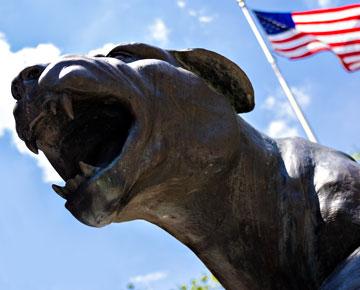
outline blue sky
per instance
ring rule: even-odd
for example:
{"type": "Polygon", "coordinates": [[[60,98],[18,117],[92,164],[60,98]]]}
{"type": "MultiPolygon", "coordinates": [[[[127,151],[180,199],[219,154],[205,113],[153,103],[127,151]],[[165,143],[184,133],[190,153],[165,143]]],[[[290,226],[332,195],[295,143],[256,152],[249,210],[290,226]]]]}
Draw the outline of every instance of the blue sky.
{"type": "MultiPolygon", "coordinates": [[[[247,73],[253,84],[256,94],[256,107],[254,111],[242,116],[254,126],[272,136],[303,135],[271,70],[253,36],[235,0],[155,0],[49,1],[1,0],[0,11],[0,78],[0,180],[1,184],[0,223],[0,289],[15,290],[64,290],[117,290],[124,289],[129,280],[135,281],[143,289],[170,289],[206,271],[205,267],[188,249],[166,233],[155,226],[141,221],[113,225],[100,229],[88,228],[77,221],[63,208],[63,200],[52,192],[49,181],[57,178],[43,159],[37,160],[27,153],[14,135],[11,112],[13,105],[10,94],[10,81],[21,68],[29,64],[54,59],[61,54],[86,53],[92,50],[104,47],[109,49],[114,44],[122,42],[145,42],[168,48],[202,47],[219,52],[239,64],[247,73]]],[[[293,62],[278,57],[279,65],[298,98],[314,130],[322,144],[350,153],[360,150],[359,94],[360,86],[360,72],[347,73],[333,54],[323,52],[307,59],[293,62]]],[[[299,11],[314,8],[337,6],[341,1],[317,0],[282,1],[278,0],[249,0],[248,5],[253,8],[271,11],[299,11]]],[[[343,0],[340,4],[350,4],[359,2],[343,0]]]]}

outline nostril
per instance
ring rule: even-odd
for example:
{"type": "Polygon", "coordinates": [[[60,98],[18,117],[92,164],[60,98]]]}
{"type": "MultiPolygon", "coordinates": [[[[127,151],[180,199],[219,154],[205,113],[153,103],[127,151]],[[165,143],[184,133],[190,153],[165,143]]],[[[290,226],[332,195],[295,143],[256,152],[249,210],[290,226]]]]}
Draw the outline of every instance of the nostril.
{"type": "Polygon", "coordinates": [[[15,117],[15,118],[19,116],[20,114],[20,110],[19,105],[20,104],[16,103],[13,110],[13,114],[15,117]]]}
{"type": "Polygon", "coordinates": [[[13,80],[11,87],[11,91],[14,98],[14,99],[18,100],[22,99],[23,96],[29,88],[33,87],[35,83],[36,82],[33,82],[38,80],[40,76],[47,66],[47,64],[40,64],[32,66],[26,68],[22,70],[18,76],[13,80]]]}
{"type": "Polygon", "coordinates": [[[12,82],[11,87],[11,92],[14,99],[19,100],[22,98],[21,88],[20,83],[21,82],[19,78],[20,77],[16,77],[12,82]]]}
{"type": "Polygon", "coordinates": [[[45,70],[46,66],[47,65],[33,65],[35,66],[28,67],[23,70],[20,74],[20,76],[24,81],[31,80],[36,80],[40,77],[41,73],[45,70]]]}

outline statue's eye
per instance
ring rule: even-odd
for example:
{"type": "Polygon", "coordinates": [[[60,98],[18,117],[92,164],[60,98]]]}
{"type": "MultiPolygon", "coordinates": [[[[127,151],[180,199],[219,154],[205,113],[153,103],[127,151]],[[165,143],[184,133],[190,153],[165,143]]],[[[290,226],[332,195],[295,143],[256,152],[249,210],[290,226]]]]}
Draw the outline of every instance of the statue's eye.
{"type": "Polygon", "coordinates": [[[107,57],[111,57],[119,59],[127,63],[132,62],[138,60],[138,58],[132,54],[124,51],[113,51],[107,55],[107,57]]]}

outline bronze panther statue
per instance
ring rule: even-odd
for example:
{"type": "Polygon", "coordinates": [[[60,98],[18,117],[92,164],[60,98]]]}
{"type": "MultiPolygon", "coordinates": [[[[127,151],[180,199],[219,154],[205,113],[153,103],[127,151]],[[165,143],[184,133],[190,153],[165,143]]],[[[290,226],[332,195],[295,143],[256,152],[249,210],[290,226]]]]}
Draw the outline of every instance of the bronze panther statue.
{"type": "Polygon", "coordinates": [[[66,200],[66,208],[79,220],[87,225],[99,227],[114,222],[144,219],[161,227],[190,248],[205,264],[227,289],[360,289],[360,165],[345,154],[298,138],[272,139],[257,131],[236,114],[252,110],[254,106],[253,90],[249,80],[238,66],[221,55],[202,49],[171,51],[137,43],[117,46],[104,57],[67,56],[49,64],[32,66],[23,70],[13,81],[12,93],[17,102],[14,112],[18,135],[35,154],[40,148],[66,183],[65,187],[54,185],[54,190],[66,200]]]}

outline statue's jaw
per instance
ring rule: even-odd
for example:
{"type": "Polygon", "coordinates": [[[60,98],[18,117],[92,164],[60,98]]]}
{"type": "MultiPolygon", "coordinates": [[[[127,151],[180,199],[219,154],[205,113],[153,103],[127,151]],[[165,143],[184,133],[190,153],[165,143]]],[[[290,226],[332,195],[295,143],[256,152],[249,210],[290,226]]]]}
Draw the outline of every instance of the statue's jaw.
{"type": "Polygon", "coordinates": [[[109,97],[81,96],[67,92],[62,94],[48,93],[46,97],[41,99],[45,99],[42,106],[43,110],[32,120],[29,132],[22,134],[29,136],[30,143],[26,142],[32,151],[41,150],[66,183],[64,187],[53,185],[54,191],[67,200],[66,206],[76,218],[88,225],[99,226],[110,223],[109,217],[115,210],[115,200],[118,204],[124,192],[117,191],[116,196],[112,193],[107,197],[110,185],[103,182],[108,176],[107,171],[111,172],[113,167],[121,157],[124,146],[130,135],[134,127],[135,119],[128,105],[123,104],[116,98],[109,97]]]}

